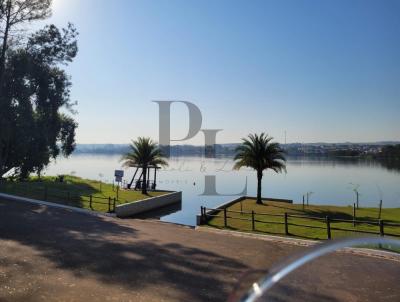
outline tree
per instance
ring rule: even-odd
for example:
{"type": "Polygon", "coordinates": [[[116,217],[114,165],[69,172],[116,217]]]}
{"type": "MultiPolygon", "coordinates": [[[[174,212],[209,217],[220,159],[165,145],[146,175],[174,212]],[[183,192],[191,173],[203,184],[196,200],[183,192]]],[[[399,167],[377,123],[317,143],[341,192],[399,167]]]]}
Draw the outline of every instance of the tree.
{"type": "Polygon", "coordinates": [[[163,155],[158,145],[149,138],[139,137],[136,141],[132,141],[130,148],[131,150],[122,157],[123,165],[126,167],[140,167],[143,171],[143,175],[142,194],[147,194],[147,170],[149,166],[169,166],[163,155]]]}
{"type": "Polygon", "coordinates": [[[400,159],[400,144],[396,145],[390,145],[382,147],[382,149],[380,153],[379,152],[378,157],[388,158],[392,158],[395,159],[395,158],[400,159]]]}
{"type": "Polygon", "coordinates": [[[6,53],[9,48],[9,41],[13,34],[14,29],[18,29],[18,25],[28,22],[44,19],[50,16],[51,12],[50,8],[52,1],[50,0],[0,0],[0,31],[2,35],[0,58],[0,85],[4,78],[4,73],[6,58],[6,53]]]}
{"type": "Polygon", "coordinates": [[[255,134],[251,134],[246,138],[242,138],[242,144],[236,148],[236,154],[234,159],[236,162],[233,169],[239,169],[243,167],[250,167],[257,171],[257,204],[262,204],[262,199],[261,194],[262,190],[261,185],[263,175],[263,171],[270,169],[278,173],[286,171],[285,158],[285,153],[278,143],[272,142],[273,138],[263,133],[259,135],[255,134]]]}
{"type": "Polygon", "coordinates": [[[18,24],[44,18],[50,14],[49,8],[51,1],[35,0],[0,0],[0,29],[3,41],[0,53],[0,177],[13,168],[22,179],[28,177],[31,172],[40,173],[48,164],[51,158],[55,158],[61,154],[68,156],[73,152],[75,145],[75,132],[77,124],[68,113],[73,114],[74,103],[70,101],[70,91],[71,85],[70,78],[61,67],[66,65],[74,59],[77,53],[77,32],[73,25],[69,24],[67,28],[59,30],[56,26],[52,25],[47,26],[33,34],[26,34],[19,44],[10,43],[10,34],[18,24]]]}

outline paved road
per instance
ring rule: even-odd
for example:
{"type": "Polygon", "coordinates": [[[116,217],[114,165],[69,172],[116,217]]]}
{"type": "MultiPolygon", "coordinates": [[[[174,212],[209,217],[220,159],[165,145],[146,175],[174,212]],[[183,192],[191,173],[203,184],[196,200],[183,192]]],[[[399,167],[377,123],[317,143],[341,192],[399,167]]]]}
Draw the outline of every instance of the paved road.
{"type": "MultiPolygon", "coordinates": [[[[268,269],[289,255],[305,248],[298,246],[193,230],[189,228],[157,222],[133,220],[121,220],[78,213],[36,205],[0,200],[0,301],[225,301],[243,273],[256,269],[268,269]]],[[[384,260],[345,254],[336,254],[328,259],[318,261],[285,280],[273,293],[273,301],[400,301],[400,290],[398,284],[400,277],[400,263],[384,260]]]]}

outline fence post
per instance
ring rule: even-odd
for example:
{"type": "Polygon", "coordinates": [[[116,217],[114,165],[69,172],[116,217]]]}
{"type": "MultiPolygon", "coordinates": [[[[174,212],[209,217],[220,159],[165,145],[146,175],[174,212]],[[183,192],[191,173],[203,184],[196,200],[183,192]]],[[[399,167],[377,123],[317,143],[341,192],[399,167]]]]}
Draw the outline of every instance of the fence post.
{"type": "Polygon", "coordinates": [[[380,235],[380,236],[384,236],[384,224],[383,220],[379,220],[380,235]]]}
{"type": "Polygon", "coordinates": [[[227,211],[225,207],[224,210],[224,227],[227,227],[227,211]]]}
{"type": "Polygon", "coordinates": [[[355,223],[356,217],[356,205],[357,204],[353,203],[353,227],[357,226],[356,225],[356,221],[355,223]]]}
{"type": "Polygon", "coordinates": [[[92,202],[92,195],[90,195],[89,200],[90,205],[90,209],[92,209],[93,211],[92,202]]]}
{"type": "Polygon", "coordinates": [[[357,190],[356,195],[357,196],[356,201],[357,202],[356,205],[358,210],[359,206],[359,193],[357,190]]]}
{"type": "Polygon", "coordinates": [[[203,223],[204,225],[207,221],[206,207],[202,207],[203,210],[202,215],[203,219],[203,223]]]}
{"type": "Polygon", "coordinates": [[[381,219],[382,205],[382,200],[381,198],[379,208],[379,212],[378,219],[381,219]]]}
{"type": "Polygon", "coordinates": [[[285,234],[288,235],[289,235],[288,224],[288,213],[285,212],[284,216],[285,228],[285,234]]]}
{"type": "Polygon", "coordinates": [[[302,203],[302,209],[304,212],[305,206],[305,197],[303,194],[302,203]]]}
{"type": "Polygon", "coordinates": [[[108,212],[111,212],[111,197],[109,197],[108,200],[108,212]]]}
{"type": "Polygon", "coordinates": [[[44,200],[47,201],[48,193],[47,186],[45,186],[44,191],[44,200]]]}
{"type": "Polygon", "coordinates": [[[115,213],[116,207],[116,199],[114,196],[113,203],[113,210],[115,213]]]}
{"type": "Polygon", "coordinates": [[[329,216],[326,216],[327,233],[327,236],[330,241],[331,238],[331,231],[330,220],[329,216]]]}
{"type": "Polygon", "coordinates": [[[255,231],[255,214],[253,209],[252,214],[252,231],[255,231]]]}

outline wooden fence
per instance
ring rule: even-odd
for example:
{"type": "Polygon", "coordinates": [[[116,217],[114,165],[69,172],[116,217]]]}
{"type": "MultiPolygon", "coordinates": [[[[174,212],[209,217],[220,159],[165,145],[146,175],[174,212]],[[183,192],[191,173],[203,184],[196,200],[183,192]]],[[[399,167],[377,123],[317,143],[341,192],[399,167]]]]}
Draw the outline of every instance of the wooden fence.
{"type": "Polygon", "coordinates": [[[105,197],[89,195],[83,195],[75,193],[65,190],[61,190],[49,188],[47,186],[31,188],[24,187],[22,186],[18,192],[14,192],[14,190],[9,191],[6,187],[0,185],[0,192],[13,195],[46,201],[52,200],[52,202],[84,208],[85,202],[91,210],[94,210],[94,207],[96,204],[105,206],[109,213],[115,212],[116,204],[117,206],[118,200],[114,197],[105,197]]]}
{"type": "Polygon", "coordinates": [[[200,220],[201,224],[206,224],[210,218],[222,218],[224,227],[227,228],[229,225],[229,220],[237,220],[248,221],[251,226],[252,231],[256,231],[256,223],[267,224],[274,224],[281,225],[285,235],[290,235],[290,231],[289,227],[292,226],[326,230],[326,239],[332,239],[332,231],[336,231],[353,232],[376,235],[384,236],[386,235],[400,237],[400,235],[391,233],[385,233],[385,226],[390,227],[400,227],[400,223],[394,223],[381,220],[374,221],[351,219],[342,219],[332,218],[329,216],[323,217],[325,218],[305,215],[296,215],[287,213],[279,214],[261,213],[229,210],[226,208],[219,208],[215,209],[211,208],[207,208],[202,206],[200,220]],[[332,226],[332,223],[341,223],[351,223],[353,226],[365,224],[363,225],[377,226],[379,231],[359,230],[355,229],[341,228],[332,226]],[[295,218],[306,219],[323,222],[325,225],[324,227],[320,226],[305,224],[293,223],[289,221],[289,218],[295,218]],[[281,221],[270,221],[255,219],[256,215],[259,216],[281,218],[281,221]],[[229,216],[229,213],[241,214],[249,214],[251,218],[229,216]]]}

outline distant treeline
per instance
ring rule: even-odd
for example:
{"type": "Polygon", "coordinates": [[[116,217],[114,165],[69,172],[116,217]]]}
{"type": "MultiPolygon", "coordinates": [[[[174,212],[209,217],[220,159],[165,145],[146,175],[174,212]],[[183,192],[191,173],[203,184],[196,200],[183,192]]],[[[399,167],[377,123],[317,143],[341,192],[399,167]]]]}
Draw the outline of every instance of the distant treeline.
{"type": "Polygon", "coordinates": [[[359,150],[356,150],[349,149],[345,150],[337,150],[329,151],[328,154],[329,156],[344,157],[352,157],[361,156],[362,154],[363,153],[359,150]]]}
{"type": "MultiPolygon", "coordinates": [[[[295,143],[291,144],[282,145],[288,156],[319,156],[342,157],[362,157],[366,156],[391,158],[398,157],[400,144],[379,143],[359,144],[346,143],[340,144],[319,143],[307,144],[295,143]]],[[[76,146],[75,154],[123,154],[129,151],[129,145],[125,144],[81,144],[76,146]]],[[[170,152],[171,156],[203,156],[205,150],[204,146],[186,145],[175,145],[170,147],[170,152]]],[[[232,144],[219,144],[215,145],[215,154],[218,156],[233,156],[238,145],[234,143],[232,144]]]]}
{"type": "Polygon", "coordinates": [[[383,158],[400,159],[400,144],[396,145],[391,145],[382,147],[381,152],[377,154],[377,157],[383,158]]]}
{"type": "MultiPolygon", "coordinates": [[[[117,144],[86,144],[77,146],[74,153],[77,154],[123,154],[129,152],[129,145],[117,144]]],[[[204,146],[184,145],[178,145],[174,146],[170,146],[170,152],[171,156],[200,156],[204,154],[204,146]]],[[[215,145],[215,151],[216,155],[233,155],[235,152],[236,144],[230,144],[228,145],[215,145]]]]}
{"type": "Polygon", "coordinates": [[[129,145],[123,144],[78,144],[75,149],[74,154],[123,154],[128,152],[129,150],[129,145]]]}
{"type": "Polygon", "coordinates": [[[379,151],[371,153],[359,150],[350,149],[346,149],[329,151],[327,155],[334,156],[350,156],[354,157],[361,156],[365,156],[369,157],[372,156],[373,158],[384,159],[400,159],[400,144],[396,145],[392,145],[382,146],[379,150],[379,151]]]}

